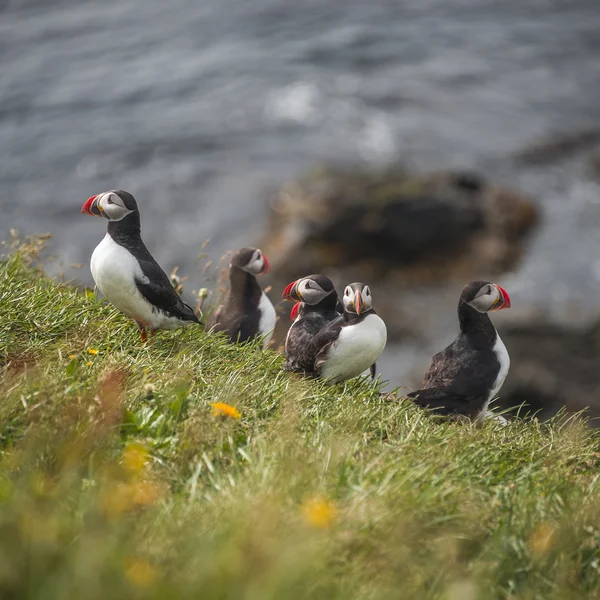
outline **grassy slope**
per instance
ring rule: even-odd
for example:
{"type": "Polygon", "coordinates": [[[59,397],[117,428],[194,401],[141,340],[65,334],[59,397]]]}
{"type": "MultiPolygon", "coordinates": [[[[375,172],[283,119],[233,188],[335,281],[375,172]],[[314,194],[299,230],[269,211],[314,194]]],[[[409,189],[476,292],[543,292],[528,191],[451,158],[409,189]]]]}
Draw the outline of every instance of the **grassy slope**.
{"type": "Polygon", "coordinates": [[[153,344],[141,345],[135,326],[95,298],[45,278],[27,264],[31,248],[23,248],[0,264],[0,598],[126,598],[337,599],[366,598],[597,598],[600,594],[600,493],[598,483],[598,433],[579,423],[542,425],[533,420],[503,427],[490,422],[480,430],[466,424],[438,423],[408,403],[383,400],[369,385],[357,382],[331,388],[281,372],[281,358],[275,352],[230,346],[196,328],[158,334],[153,344]],[[242,418],[213,417],[210,402],[236,405],[242,418]]]}

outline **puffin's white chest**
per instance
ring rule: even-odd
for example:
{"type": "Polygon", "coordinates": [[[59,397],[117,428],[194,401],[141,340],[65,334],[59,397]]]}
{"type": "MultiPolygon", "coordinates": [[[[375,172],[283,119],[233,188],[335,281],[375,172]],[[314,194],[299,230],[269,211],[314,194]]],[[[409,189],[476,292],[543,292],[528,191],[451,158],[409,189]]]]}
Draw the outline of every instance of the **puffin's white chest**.
{"type": "Polygon", "coordinates": [[[173,329],[183,324],[180,320],[169,316],[158,310],[147,301],[137,288],[136,281],[147,282],[148,278],[144,275],[136,258],[125,248],[116,243],[108,233],[95,249],[92,255],[90,265],[92,276],[97,287],[104,297],[115,306],[118,310],[149,328],[153,329],[158,328],[173,329]]]}
{"type": "Polygon", "coordinates": [[[493,350],[500,365],[500,369],[493,385],[484,409],[484,413],[489,403],[496,395],[500,390],[507,376],[510,365],[510,359],[506,347],[498,334],[493,350]]]}
{"type": "Polygon", "coordinates": [[[321,376],[331,383],[336,383],[359,376],[372,365],[376,362],[385,347],[387,339],[387,329],[382,319],[377,314],[369,314],[360,323],[342,328],[339,336],[330,349],[326,360],[321,369],[321,376]]]}
{"type": "Polygon", "coordinates": [[[260,319],[259,320],[259,332],[263,340],[263,348],[267,347],[272,337],[276,322],[276,312],[272,304],[267,295],[263,291],[259,304],[260,319]]]}

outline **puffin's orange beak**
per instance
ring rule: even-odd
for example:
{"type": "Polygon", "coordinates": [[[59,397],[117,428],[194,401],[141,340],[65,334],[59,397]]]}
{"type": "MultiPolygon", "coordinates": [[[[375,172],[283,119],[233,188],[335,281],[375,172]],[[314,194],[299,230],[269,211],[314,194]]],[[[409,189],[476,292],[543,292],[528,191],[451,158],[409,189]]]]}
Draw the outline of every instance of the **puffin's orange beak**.
{"type": "Polygon", "coordinates": [[[297,317],[301,306],[301,302],[297,302],[293,307],[290,313],[290,320],[294,321],[297,317]]]}
{"type": "Polygon", "coordinates": [[[263,253],[263,259],[264,265],[263,269],[260,274],[262,275],[268,273],[270,270],[270,264],[266,256],[263,253]]]}
{"type": "Polygon", "coordinates": [[[490,311],[497,311],[502,309],[511,307],[511,303],[510,298],[507,292],[500,286],[496,284],[492,284],[498,289],[500,295],[496,304],[490,311]]]}
{"type": "Polygon", "coordinates": [[[297,285],[299,280],[296,280],[287,285],[283,292],[282,297],[284,299],[297,302],[302,302],[303,300],[297,289],[297,285]]]}
{"type": "Polygon", "coordinates": [[[362,299],[360,291],[355,292],[354,301],[354,305],[356,312],[357,315],[360,315],[363,305],[362,299]]]}
{"type": "Polygon", "coordinates": [[[92,216],[97,216],[101,217],[102,215],[99,207],[96,201],[99,195],[96,195],[91,197],[86,201],[82,207],[81,212],[85,214],[88,214],[92,216]]]}

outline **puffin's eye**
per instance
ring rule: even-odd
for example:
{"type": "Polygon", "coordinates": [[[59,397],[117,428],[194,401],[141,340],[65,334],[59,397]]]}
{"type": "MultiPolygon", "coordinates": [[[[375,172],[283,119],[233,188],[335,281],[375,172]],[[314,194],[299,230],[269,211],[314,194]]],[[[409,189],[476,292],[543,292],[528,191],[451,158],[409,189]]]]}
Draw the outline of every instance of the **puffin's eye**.
{"type": "Polygon", "coordinates": [[[370,296],[371,295],[370,290],[368,287],[366,288],[365,289],[365,294],[366,296],[370,296]]]}
{"type": "Polygon", "coordinates": [[[110,204],[114,204],[114,201],[112,200],[112,196],[109,195],[107,199],[107,203],[110,204]]]}
{"type": "Polygon", "coordinates": [[[307,281],[305,284],[305,289],[312,289],[312,288],[309,282],[307,281]]]}
{"type": "Polygon", "coordinates": [[[346,288],[345,290],[345,294],[346,296],[350,296],[351,292],[350,293],[350,288],[346,288]]]}

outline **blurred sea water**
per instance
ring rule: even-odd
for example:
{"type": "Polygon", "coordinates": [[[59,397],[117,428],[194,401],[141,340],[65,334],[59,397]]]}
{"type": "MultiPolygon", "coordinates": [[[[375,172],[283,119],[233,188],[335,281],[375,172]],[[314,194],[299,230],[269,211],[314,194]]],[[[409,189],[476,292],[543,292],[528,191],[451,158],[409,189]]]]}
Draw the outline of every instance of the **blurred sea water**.
{"type": "MultiPolygon", "coordinates": [[[[375,166],[402,160],[417,169],[468,168],[535,196],[544,216],[519,269],[501,280],[513,296],[514,316],[544,309],[554,318],[581,321],[595,316],[600,295],[600,187],[590,176],[587,162],[576,157],[545,167],[525,166],[514,159],[525,146],[547,135],[600,127],[600,5],[593,0],[407,0],[301,0],[200,0],[105,0],[101,2],[66,0],[0,0],[0,235],[4,240],[13,226],[23,233],[52,232],[52,250],[64,263],[85,263],[104,233],[103,225],[78,213],[83,202],[91,195],[113,188],[129,189],[140,202],[145,242],[166,270],[177,264],[194,285],[200,280],[193,263],[205,239],[214,258],[230,248],[255,242],[264,230],[267,190],[323,160],[363,162],[375,166]]],[[[417,314],[426,296],[435,327],[434,350],[453,337],[455,314],[447,308],[457,294],[425,290],[402,299],[417,314]]],[[[409,349],[399,349],[391,356],[407,365],[421,358],[409,349]]],[[[89,284],[88,268],[66,272],[89,284]]]]}

